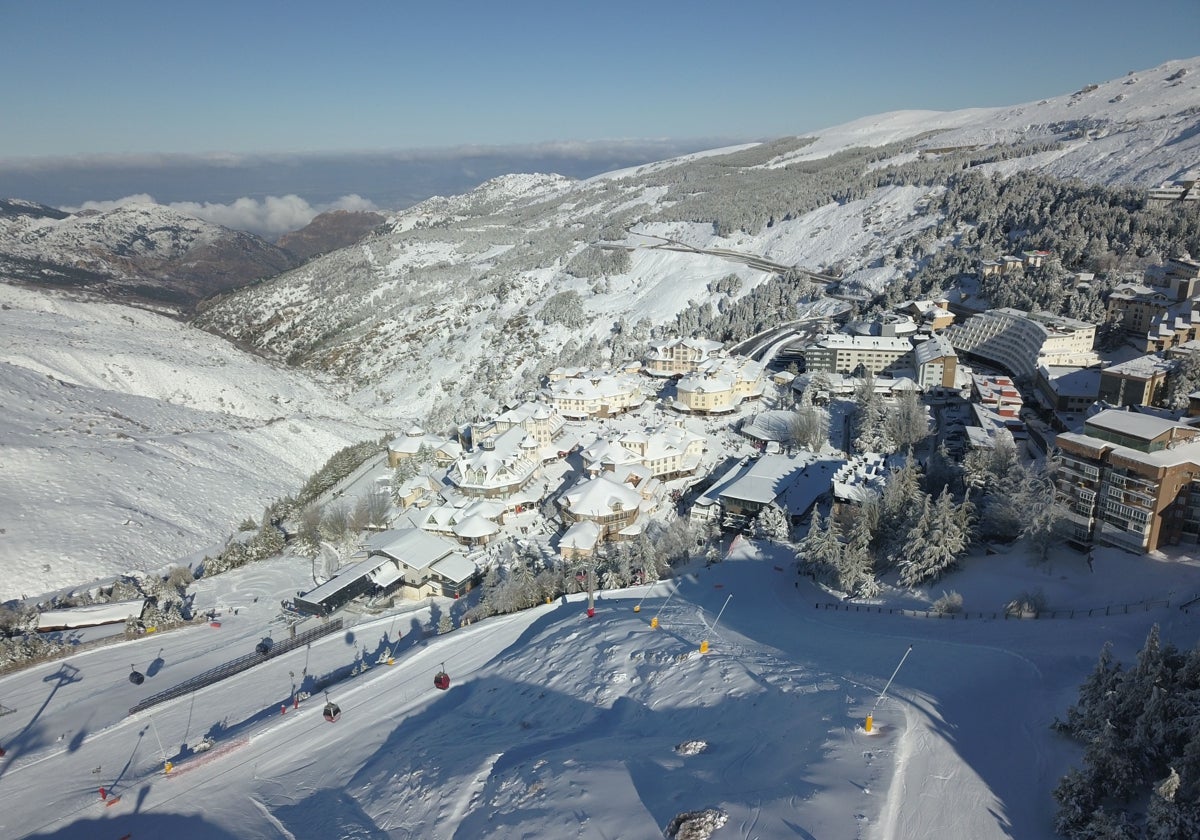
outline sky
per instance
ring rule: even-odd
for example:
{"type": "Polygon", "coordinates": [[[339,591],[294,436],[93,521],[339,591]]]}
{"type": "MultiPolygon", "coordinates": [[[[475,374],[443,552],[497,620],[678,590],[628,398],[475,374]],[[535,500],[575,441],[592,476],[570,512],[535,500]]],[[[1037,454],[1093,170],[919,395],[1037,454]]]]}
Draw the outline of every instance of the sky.
{"type": "Polygon", "coordinates": [[[885,110],[1005,105],[1052,96],[1193,53],[1200,8],[1193,0],[1145,0],[1132,16],[1129,3],[1112,0],[978,4],[932,0],[908,4],[871,0],[850,4],[755,0],[739,3],[556,2],[420,3],[210,2],[172,5],[168,15],[161,3],[121,0],[106,3],[0,2],[1,159],[54,156],[366,151],[643,138],[758,138],[794,135],[885,110]]]}

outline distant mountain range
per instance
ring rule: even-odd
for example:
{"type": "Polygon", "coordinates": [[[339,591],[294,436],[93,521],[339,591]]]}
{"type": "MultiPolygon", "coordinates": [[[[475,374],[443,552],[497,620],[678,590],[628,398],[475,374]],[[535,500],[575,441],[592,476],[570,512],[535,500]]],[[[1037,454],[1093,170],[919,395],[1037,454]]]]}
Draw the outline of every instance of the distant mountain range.
{"type": "Polygon", "coordinates": [[[131,204],[105,211],[83,211],[73,214],[24,200],[0,200],[0,276],[9,281],[49,288],[70,289],[113,300],[157,305],[189,312],[201,300],[273,276],[302,264],[310,256],[350,245],[384,220],[378,214],[337,211],[318,215],[307,227],[287,235],[279,244],[271,244],[257,236],[206,222],[157,204],[131,204]]]}

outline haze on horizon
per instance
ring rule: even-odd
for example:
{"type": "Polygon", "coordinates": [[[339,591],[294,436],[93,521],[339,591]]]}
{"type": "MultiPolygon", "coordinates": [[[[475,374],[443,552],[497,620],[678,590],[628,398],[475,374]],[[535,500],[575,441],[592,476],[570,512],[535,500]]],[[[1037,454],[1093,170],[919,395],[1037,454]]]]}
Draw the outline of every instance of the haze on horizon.
{"type": "Polygon", "coordinates": [[[931,0],[905,6],[879,0],[817,5],[760,0],[737,4],[651,4],[614,0],[599,8],[529,0],[497,5],[470,0],[450,6],[365,2],[341,11],[325,3],[245,4],[224,0],[173,7],[169,16],[149,0],[118,0],[108,4],[6,3],[0,14],[0,70],[11,83],[0,88],[0,112],[7,116],[0,148],[0,195],[65,207],[99,206],[139,194],[167,204],[256,205],[246,228],[270,234],[265,205],[271,197],[297,199],[313,211],[339,205],[399,209],[434,194],[461,192],[506,171],[552,171],[576,177],[746,140],[798,135],[876,113],[906,109],[950,110],[1034,101],[1193,54],[1200,9],[1193,0],[1145,0],[1134,12],[1121,0],[1025,1],[980,5],[931,0]]]}

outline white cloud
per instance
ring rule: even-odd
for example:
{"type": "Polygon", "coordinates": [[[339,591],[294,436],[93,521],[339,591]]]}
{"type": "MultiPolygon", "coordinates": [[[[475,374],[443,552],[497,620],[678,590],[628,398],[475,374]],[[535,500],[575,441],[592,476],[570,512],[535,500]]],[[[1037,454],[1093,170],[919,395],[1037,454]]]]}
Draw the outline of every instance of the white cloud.
{"type": "MultiPolygon", "coordinates": [[[[371,201],[356,194],[346,195],[328,204],[313,205],[300,196],[289,194],[284,196],[268,196],[263,199],[243,197],[227,204],[208,202],[173,202],[165,206],[179,212],[236,230],[245,230],[273,240],[284,233],[304,227],[319,213],[335,209],[358,211],[373,211],[379,208],[371,201]]],[[[79,207],[61,208],[69,212],[88,210],[105,211],[131,204],[156,204],[152,196],[143,193],[108,201],[86,201],[79,207]]]]}

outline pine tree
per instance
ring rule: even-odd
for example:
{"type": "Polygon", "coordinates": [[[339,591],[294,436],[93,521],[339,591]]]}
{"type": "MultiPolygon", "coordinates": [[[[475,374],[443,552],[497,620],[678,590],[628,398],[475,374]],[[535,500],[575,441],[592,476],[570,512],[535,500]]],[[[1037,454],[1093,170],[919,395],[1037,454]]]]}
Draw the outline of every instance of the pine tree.
{"type": "Polygon", "coordinates": [[[817,580],[832,584],[836,582],[843,549],[840,539],[838,524],[832,515],[823,521],[815,508],[808,533],[800,545],[798,555],[802,568],[817,580]]]}
{"type": "Polygon", "coordinates": [[[910,587],[941,577],[945,572],[957,566],[959,558],[965,553],[969,542],[961,527],[957,508],[948,491],[944,490],[935,503],[926,495],[920,517],[907,536],[904,549],[905,558],[900,563],[900,585],[910,587]]]}
{"type": "Polygon", "coordinates": [[[444,612],[440,615],[437,631],[440,636],[448,633],[454,629],[453,620],[449,612],[444,612]]]}
{"type": "Polygon", "coordinates": [[[930,430],[928,413],[924,404],[920,401],[915,392],[907,391],[899,396],[893,409],[886,415],[884,423],[890,437],[895,443],[898,449],[905,448],[911,453],[913,447],[928,437],[930,430]]]}
{"type": "Polygon", "coordinates": [[[908,456],[900,469],[890,472],[881,495],[875,539],[876,556],[883,560],[884,567],[893,566],[898,558],[905,540],[920,514],[919,501],[923,495],[920,489],[920,477],[914,460],[908,456]]]}
{"type": "Polygon", "coordinates": [[[838,567],[838,588],[857,597],[872,597],[879,593],[879,585],[874,572],[874,563],[870,548],[873,535],[869,508],[856,518],[850,529],[847,541],[843,548],[838,567]]]}
{"type": "Polygon", "coordinates": [[[785,543],[790,542],[791,532],[791,525],[787,516],[777,504],[771,503],[763,508],[756,517],[753,523],[753,536],[757,539],[785,543]]]}
{"type": "Polygon", "coordinates": [[[403,497],[403,489],[405,484],[417,475],[417,467],[414,461],[408,457],[399,461],[393,471],[390,483],[390,494],[394,504],[400,505],[403,497]]]}

